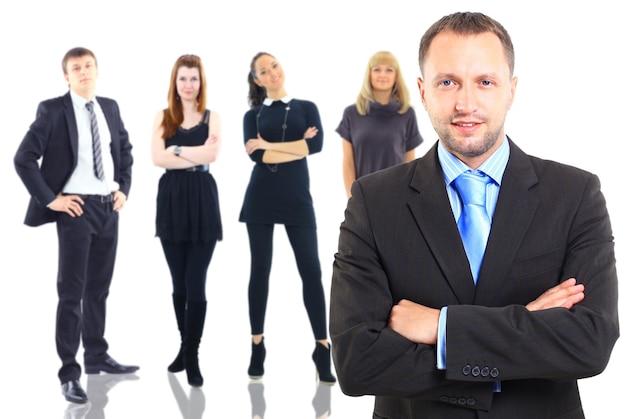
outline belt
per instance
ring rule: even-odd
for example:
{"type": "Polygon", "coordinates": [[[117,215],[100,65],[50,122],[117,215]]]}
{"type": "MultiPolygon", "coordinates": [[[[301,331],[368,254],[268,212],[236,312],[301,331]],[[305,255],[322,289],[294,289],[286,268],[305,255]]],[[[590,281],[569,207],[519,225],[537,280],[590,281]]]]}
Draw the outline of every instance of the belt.
{"type": "Polygon", "coordinates": [[[86,194],[82,194],[64,193],[64,195],[76,195],[80,197],[83,201],[87,200],[91,200],[98,201],[101,203],[108,203],[113,202],[114,198],[114,193],[113,193],[106,195],[86,194]]]}
{"type": "Polygon", "coordinates": [[[176,171],[197,172],[208,172],[209,170],[209,164],[203,164],[205,165],[200,165],[194,166],[184,169],[168,169],[165,171],[176,171]]]}

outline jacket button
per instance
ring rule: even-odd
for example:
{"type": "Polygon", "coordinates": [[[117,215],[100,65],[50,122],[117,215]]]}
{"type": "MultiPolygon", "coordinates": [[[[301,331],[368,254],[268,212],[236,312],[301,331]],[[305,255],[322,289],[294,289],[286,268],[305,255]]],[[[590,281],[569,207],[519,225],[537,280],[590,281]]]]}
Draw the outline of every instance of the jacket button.
{"type": "Polygon", "coordinates": [[[471,372],[474,377],[478,377],[480,374],[480,368],[478,366],[474,366],[476,367],[473,367],[471,372]]]}
{"type": "Polygon", "coordinates": [[[468,376],[470,374],[471,370],[471,366],[468,364],[464,366],[462,370],[463,375],[468,376]]]}
{"type": "Polygon", "coordinates": [[[492,368],[494,369],[491,369],[490,373],[491,377],[495,378],[496,377],[499,375],[499,370],[496,368],[492,368]]]}
{"type": "Polygon", "coordinates": [[[464,398],[458,398],[458,404],[461,405],[465,405],[467,404],[467,400],[464,398]]]}
{"type": "Polygon", "coordinates": [[[474,406],[476,404],[476,400],[474,398],[471,398],[467,399],[467,405],[470,406],[474,406]]]}
{"type": "Polygon", "coordinates": [[[490,373],[489,367],[483,367],[481,371],[481,376],[484,377],[488,377],[490,373]]]}

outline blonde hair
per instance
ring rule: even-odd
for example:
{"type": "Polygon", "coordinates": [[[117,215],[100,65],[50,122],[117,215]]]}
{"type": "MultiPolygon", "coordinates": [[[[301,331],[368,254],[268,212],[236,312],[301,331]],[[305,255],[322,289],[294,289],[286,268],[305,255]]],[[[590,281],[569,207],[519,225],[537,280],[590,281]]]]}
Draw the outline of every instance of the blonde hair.
{"type": "Polygon", "coordinates": [[[370,57],[366,70],[361,90],[357,98],[356,103],[357,110],[360,115],[366,115],[369,111],[369,104],[374,101],[373,96],[371,82],[371,69],[378,65],[388,65],[394,68],[396,75],[396,80],[392,92],[392,99],[396,99],[401,105],[400,109],[397,113],[404,114],[410,107],[410,93],[404,81],[398,60],[391,52],[385,51],[379,51],[370,57]]]}

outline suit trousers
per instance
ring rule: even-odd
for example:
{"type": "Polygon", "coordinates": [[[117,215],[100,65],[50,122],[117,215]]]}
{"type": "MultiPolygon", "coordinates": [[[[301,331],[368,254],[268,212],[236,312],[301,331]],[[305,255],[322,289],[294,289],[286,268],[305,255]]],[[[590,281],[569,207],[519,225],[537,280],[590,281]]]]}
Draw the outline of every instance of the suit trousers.
{"type": "Polygon", "coordinates": [[[57,282],[58,300],[56,323],[56,341],[57,351],[62,363],[58,375],[62,383],[80,377],[81,368],[75,359],[82,335],[85,363],[97,363],[107,356],[108,345],[104,337],[105,327],[106,304],[114,268],[117,247],[119,214],[113,210],[113,202],[96,195],[80,195],[84,201],[83,214],[77,217],[72,217],[65,213],[57,213],[57,223],[59,261],[57,282]]]}

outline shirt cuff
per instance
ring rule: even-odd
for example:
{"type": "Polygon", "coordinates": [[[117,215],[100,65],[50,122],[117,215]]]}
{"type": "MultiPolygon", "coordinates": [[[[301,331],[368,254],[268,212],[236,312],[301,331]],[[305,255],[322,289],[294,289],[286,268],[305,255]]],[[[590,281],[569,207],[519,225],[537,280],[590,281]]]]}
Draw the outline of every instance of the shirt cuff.
{"type": "Polygon", "coordinates": [[[439,320],[438,328],[437,347],[437,369],[442,370],[446,370],[446,336],[447,314],[447,306],[442,308],[440,313],[439,320]]]}

